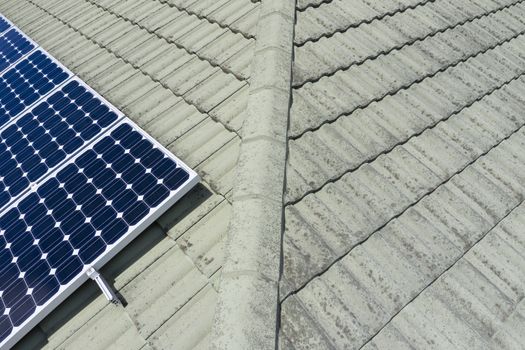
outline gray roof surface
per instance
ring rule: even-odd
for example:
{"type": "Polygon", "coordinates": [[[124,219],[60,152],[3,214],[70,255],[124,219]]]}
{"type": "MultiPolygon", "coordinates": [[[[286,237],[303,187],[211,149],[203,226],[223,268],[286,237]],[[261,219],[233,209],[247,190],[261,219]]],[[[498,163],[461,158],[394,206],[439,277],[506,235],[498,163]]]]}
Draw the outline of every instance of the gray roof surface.
{"type": "Polygon", "coordinates": [[[523,221],[525,217],[524,157],[525,135],[525,7],[521,1],[503,0],[370,1],[362,0],[337,0],[329,1],[297,1],[293,85],[293,103],[290,112],[289,147],[283,251],[284,259],[280,293],[282,310],[279,342],[282,349],[360,349],[414,348],[423,349],[523,349],[524,345],[525,267],[523,221]]]}
{"type": "Polygon", "coordinates": [[[204,181],[102,269],[128,304],[124,307],[110,306],[93,283],[86,283],[18,344],[17,348],[110,349],[269,349],[525,349],[525,75],[525,3],[517,0],[68,0],[0,0],[0,12],[199,173],[204,181]]]}

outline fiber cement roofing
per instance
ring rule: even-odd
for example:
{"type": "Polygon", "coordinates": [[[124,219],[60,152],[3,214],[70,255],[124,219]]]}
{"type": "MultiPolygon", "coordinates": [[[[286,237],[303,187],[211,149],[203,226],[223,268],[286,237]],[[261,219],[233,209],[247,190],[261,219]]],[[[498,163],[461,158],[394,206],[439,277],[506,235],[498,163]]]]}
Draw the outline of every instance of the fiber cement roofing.
{"type": "Polygon", "coordinates": [[[247,349],[525,349],[525,93],[525,3],[515,0],[113,0],[0,0],[0,12],[202,175],[203,182],[114,259],[102,271],[127,302],[126,307],[109,306],[94,284],[87,283],[24,338],[17,348],[104,349],[247,349]]]}

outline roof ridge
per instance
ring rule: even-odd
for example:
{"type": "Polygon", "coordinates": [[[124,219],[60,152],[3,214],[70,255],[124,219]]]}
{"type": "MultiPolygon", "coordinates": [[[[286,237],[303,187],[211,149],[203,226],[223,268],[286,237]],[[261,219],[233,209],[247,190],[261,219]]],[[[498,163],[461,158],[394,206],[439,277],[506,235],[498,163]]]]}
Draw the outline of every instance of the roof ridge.
{"type": "Polygon", "coordinates": [[[287,135],[289,120],[289,107],[291,99],[291,78],[295,8],[295,0],[262,0],[259,18],[255,53],[252,63],[252,72],[246,119],[242,131],[242,140],[237,170],[236,182],[233,189],[233,207],[226,248],[226,260],[222,271],[216,311],[212,332],[212,349],[263,349],[276,348],[279,319],[279,282],[281,271],[282,236],[284,215],[283,202],[287,152],[287,135]]]}

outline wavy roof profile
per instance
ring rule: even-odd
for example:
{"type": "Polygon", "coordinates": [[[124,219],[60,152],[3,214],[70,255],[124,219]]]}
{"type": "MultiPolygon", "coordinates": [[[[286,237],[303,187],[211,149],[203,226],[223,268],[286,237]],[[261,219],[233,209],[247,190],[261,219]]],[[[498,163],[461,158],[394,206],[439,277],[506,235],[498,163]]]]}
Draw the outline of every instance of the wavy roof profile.
{"type": "Polygon", "coordinates": [[[525,3],[514,0],[260,0],[0,0],[0,12],[201,175],[203,182],[102,269],[128,305],[117,307],[108,304],[95,285],[88,282],[24,338],[17,348],[74,349],[184,349],[203,348],[224,349],[524,349],[525,309],[525,174],[525,3]]]}

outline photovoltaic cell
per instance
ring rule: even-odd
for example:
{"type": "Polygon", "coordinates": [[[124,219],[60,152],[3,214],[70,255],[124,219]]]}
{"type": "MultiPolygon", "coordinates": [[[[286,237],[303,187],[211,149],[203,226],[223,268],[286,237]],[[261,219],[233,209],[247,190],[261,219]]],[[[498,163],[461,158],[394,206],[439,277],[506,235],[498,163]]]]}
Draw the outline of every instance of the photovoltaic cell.
{"type": "Polygon", "coordinates": [[[8,29],[9,29],[10,25],[7,20],[6,20],[0,16],[0,33],[2,33],[8,29]]]}
{"type": "Polygon", "coordinates": [[[52,94],[0,133],[0,208],[5,205],[35,182],[92,139],[117,120],[118,116],[103,104],[101,100],[85,88],[76,80],[72,80],[56,92],[52,94]]]}
{"type": "Polygon", "coordinates": [[[56,176],[46,181],[0,218],[0,291],[0,341],[6,338],[15,327],[19,326],[40,307],[44,305],[85,269],[157,208],[174,192],[189,180],[190,174],[175,161],[125,121],[90,149],[82,153],[71,163],[58,172],[56,176]]]}
{"type": "Polygon", "coordinates": [[[37,50],[15,66],[3,73],[0,77],[0,126],[4,125],[18,115],[24,110],[70,77],[71,74],[55,63],[41,51],[37,50]]]}
{"type": "Polygon", "coordinates": [[[6,69],[13,63],[29,52],[36,46],[17,30],[13,28],[8,31],[0,36],[0,72],[6,69]]]}

